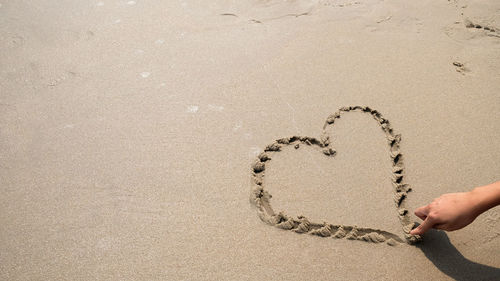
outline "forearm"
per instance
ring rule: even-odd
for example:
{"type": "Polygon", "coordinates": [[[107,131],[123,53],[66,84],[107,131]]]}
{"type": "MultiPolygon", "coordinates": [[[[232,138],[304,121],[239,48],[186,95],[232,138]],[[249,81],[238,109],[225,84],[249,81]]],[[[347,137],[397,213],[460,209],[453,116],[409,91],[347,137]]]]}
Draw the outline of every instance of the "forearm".
{"type": "Polygon", "coordinates": [[[475,210],[478,215],[500,204],[500,181],[487,185],[474,188],[470,193],[475,205],[475,210]]]}

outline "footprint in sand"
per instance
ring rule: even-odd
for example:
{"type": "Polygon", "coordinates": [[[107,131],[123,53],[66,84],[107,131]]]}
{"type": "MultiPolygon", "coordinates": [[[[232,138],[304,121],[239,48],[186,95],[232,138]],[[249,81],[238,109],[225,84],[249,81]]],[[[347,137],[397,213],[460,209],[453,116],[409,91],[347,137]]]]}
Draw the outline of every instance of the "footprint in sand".
{"type": "Polygon", "coordinates": [[[465,75],[466,72],[470,72],[470,69],[465,66],[465,64],[458,61],[455,61],[451,64],[454,66],[455,66],[457,72],[462,73],[460,74],[465,75]]]}
{"type": "Polygon", "coordinates": [[[461,21],[457,21],[453,24],[446,27],[444,32],[447,36],[456,41],[461,42],[477,38],[484,37],[500,38],[500,29],[490,24],[486,23],[480,23],[472,20],[468,18],[465,18],[461,21]]]}
{"type": "Polygon", "coordinates": [[[365,106],[343,107],[328,117],[323,126],[323,132],[320,139],[304,136],[295,136],[279,139],[265,148],[264,152],[260,153],[252,167],[252,190],[250,200],[258,209],[258,214],[262,221],[275,227],[299,233],[306,233],[324,237],[343,238],[378,243],[384,242],[391,246],[405,242],[411,244],[421,241],[421,236],[409,234],[416,225],[411,219],[405,204],[405,200],[411,190],[408,184],[404,183],[404,171],[403,156],[400,150],[401,135],[395,134],[388,120],[381,115],[378,111],[365,106]],[[265,166],[273,157],[277,157],[282,150],[291,148],[298,149],[304,145],[314,148],[320,153],[327,157],[333,157],[337,154],[330,142],[329,136],[326,131],[327,127],[332,127],[337,119],[347,112],[359,112],[371,115],[379,124],[386,136],[389,147],[389,153],[392,163],[392,182],[394,190],[394,200],[398,215],[404,234],[404,239],[393,233],[378,229],[338,224],[319,223],[302,216],[295,218],[288,216],[283,212],[275,213],[270,203],[271,195],[265,190],[264,185],[265,166]]]}

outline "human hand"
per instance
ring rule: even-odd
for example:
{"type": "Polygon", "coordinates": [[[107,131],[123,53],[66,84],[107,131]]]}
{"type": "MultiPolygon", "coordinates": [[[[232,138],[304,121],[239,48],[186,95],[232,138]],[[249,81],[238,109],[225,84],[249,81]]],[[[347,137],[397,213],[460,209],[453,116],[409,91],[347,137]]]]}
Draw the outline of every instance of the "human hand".
{"type": "Polygon", "coordinates": [[[415,210],[415,215],[424,220],[423,223],[409,233],[415,235],[421,235],[431,228],[440,229],[448,231],[458,230],[466,226],[475,220],[475,219],[481,212],[477,207],[477,203],[474,194],[471,192],[463,192],[459,193],[451,193],[442,195],[438,198],[434,199],[432,203],[421,207],[415,210]]]}

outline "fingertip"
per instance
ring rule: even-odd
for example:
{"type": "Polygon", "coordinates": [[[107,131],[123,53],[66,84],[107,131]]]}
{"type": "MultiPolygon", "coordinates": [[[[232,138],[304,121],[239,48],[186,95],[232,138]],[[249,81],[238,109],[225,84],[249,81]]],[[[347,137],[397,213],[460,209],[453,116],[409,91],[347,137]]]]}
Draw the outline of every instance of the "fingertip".
{"type": "Polygon", "coordinates": [[[420,225],[414,230],[417,230],[416,234],[421,235],[428,231],[428,230],[432,228],[435,223],[434,219],[428,216],[421,225],[420,225]]]}
{"type": "Polygon", "coordinates": [[[422,234],[420,232],[420,226],[410,231],[410,234],[413,235],[418,235],[422,234]]]}

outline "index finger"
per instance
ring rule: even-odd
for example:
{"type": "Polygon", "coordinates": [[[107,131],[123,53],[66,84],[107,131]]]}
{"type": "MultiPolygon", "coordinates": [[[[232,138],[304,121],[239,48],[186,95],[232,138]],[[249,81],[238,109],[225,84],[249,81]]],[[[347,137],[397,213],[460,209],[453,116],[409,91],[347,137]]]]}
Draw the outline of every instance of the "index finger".
{"type": "Polygon", "coordinates": [[[428,230],[432,228],[435,223],[435,220],[431,217],[427,216],[423,223],[416,228],[411,231],[410,234],[413,235],[421,235],[428,231],[428,230]]]}

